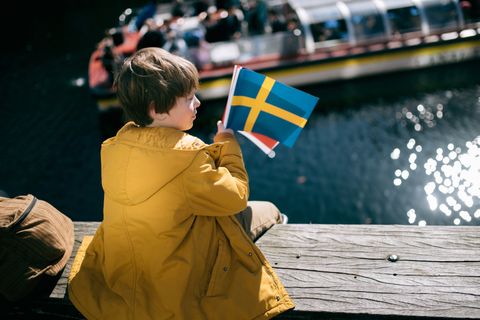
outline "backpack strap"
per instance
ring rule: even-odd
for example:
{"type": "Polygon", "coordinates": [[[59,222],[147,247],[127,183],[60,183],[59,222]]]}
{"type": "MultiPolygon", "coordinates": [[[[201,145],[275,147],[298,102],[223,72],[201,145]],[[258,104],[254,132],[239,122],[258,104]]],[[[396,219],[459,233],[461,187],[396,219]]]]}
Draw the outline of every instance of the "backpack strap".
{"type": "Polygon", "coordinates": [[[33,208],[37,201],[37,199],[34,195],[31,202],[22,214],[10,227],[10,229],[14,229],[17,226],[26,218],[33,208]]]}

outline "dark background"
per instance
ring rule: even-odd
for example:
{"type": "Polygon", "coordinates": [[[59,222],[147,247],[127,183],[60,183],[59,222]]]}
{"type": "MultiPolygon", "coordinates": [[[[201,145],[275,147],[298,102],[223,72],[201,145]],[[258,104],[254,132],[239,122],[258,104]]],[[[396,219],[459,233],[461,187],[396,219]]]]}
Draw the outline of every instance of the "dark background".
{"type": "Polygon", "coordinates": [[[115,1],[67,0],[51,2],[16,2],[3,12],[2,32],[4,41],[0,62],[0,93],[0,118],[2,122],[0,129],[0,189],[11,197],[30,193],[51,203],[74,220],[87,220],[93,216],[100,218],[103,204],[100,181],[99,150],[102,138],[96,106],[88,91],[86,83],[89,56],[106,29],[116,25],[118,17],[126,7],[140,6],[147,1],[115,1]],[[79,87],[72,84],[77,79],[85,79],[85,84],[79,87]]]}

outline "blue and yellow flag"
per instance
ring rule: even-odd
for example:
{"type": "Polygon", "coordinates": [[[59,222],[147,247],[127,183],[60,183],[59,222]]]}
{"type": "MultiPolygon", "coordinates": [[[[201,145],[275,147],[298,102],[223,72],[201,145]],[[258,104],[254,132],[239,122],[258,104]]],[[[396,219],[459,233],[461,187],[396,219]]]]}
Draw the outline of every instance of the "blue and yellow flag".
{"type": "Polygon", "coordinates": [[[235,66],[224,120],[226,127],[236,130],[243,134],[270,156],[274,155],[273,150],[279,143],[291,148],[294,144],[317,103],[318,98],[277,81],[271,78],[242,67],[235,66]]]}

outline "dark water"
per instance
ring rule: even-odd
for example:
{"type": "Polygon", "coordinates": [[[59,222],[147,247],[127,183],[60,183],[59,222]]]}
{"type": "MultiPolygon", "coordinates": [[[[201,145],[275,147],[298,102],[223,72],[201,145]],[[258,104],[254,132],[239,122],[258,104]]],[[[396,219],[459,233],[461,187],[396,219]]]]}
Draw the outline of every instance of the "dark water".
{"type": "MultiPolygon", "coordinates": [[[[270,159],[246,139],[240,138],[251,181],[251,199],[272,201],[296,223],[376,223],[466,225],[480,225],[480,83],[480,61],[456,65],[309,87],[304,89],[320,97],[321,101],[292,150],[279,146],[276,158],[270,159]]],[[[12,196],[30,192],[50,202],[75,220],[101,220],[102,200],[99,163],[99,147],[106,128],[117,125],[112,119],[100,119],[94,102],[85,86],[78,86],[78,80],[86,77],[89,54],[104,29],[114,24],[117,13],[130,4],[95,4],[91,1],[66,1],[56,19],[43,20],[30,13],[36,27],[23,32],[24,37],[16,42],[0,57],[1,72],[0,127],[1,148],[0,159],[0,188],[12,196]]],[[[211,140],[216,121],[222,113],[224,101],[203,102],[194,132],[207,142],[211,140]]]]}
{"type": "Polygon", "coordinates": [[[271,160],[246,139],[240,137],[247,167],[250,175],[252,199],[269,199],[290,216],[292,222],[307,223],[350,223],[460,225],[480,225],[480,105],[480,61],[451,66],[386,75],[353,81],[316,86],[304,89],[320,97],[321,101],[293,148],[277,147],[277,157],[271,160]]]}

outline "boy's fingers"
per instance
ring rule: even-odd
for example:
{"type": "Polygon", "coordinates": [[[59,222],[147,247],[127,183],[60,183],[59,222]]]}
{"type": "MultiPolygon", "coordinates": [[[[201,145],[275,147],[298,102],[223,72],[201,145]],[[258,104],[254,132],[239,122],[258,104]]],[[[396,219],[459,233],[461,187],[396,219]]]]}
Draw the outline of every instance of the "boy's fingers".
{"type": "Polygon", "coordinates": [[[231,129],[225,128],[225,127],[222,121],[220,120],[218,121],[217,122],[217,131],[218,133],[222,133],[224,132],[233,134],[233,130],[231,129]]]}

